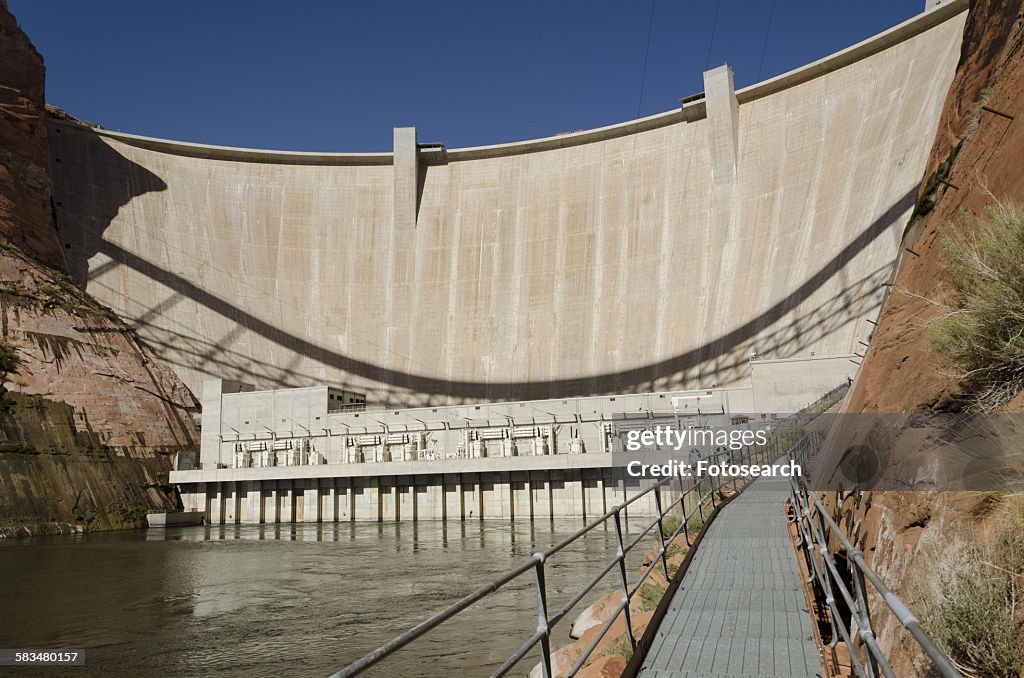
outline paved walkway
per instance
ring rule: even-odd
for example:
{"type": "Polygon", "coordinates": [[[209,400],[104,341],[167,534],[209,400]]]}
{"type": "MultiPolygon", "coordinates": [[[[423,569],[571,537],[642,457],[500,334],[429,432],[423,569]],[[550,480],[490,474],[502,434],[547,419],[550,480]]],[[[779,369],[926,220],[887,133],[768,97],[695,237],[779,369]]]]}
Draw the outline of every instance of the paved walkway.
{"type": "Polygon", "coordinates": [[[765,478],[756,481],[723,509],[710,526],[668,610],[638,675],[642,678],[776,676],[789,678],[822,676],[822,672],[803,590],[788,532],[784,505],[790,488],[788,479],[765,478]]]}

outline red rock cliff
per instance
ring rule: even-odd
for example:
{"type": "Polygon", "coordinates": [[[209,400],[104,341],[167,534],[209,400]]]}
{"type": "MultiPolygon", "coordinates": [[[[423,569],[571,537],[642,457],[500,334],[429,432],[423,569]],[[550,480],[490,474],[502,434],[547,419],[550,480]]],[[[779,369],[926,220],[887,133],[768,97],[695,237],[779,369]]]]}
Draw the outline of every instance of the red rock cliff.
{"type": "MultiPolygon", "coordinates": [[[[939,241],[939,229],[961,213],[979,214],[996,200],[1024,202],[1024,4],[1019,0],[972,0],[962,44],[962,54],[946,102],[922,187],[922,201],[929,204],[910,232],[919,235],[907,244],[918,256],[909,255],[894,282],[893,290],[883,308],[860,373],[847,402],[848,412],[923,412],[956,409],[958,384],[940,355],[931,350],[925,329],[940,311],[931,301],[952,302],[948,265],[939,241]],[[959,143],[960,149],[949,168],[948,186],[929,179],[959,143]],[[1012,116],[1013,120],[980,108],[982,104],[1012,116]]],[[[1016,507],[989,493],[949,492],[872,492],[828,498],[839,521],[856,540],[884,581],[920,615],[921,591],[935,587],[937,572],[969,542],[985,543],[1000,520],[1012,520],[1016,507]]],[[[897,675],[929,675],[930,663],[877,597],[871,597],[876,635],[892,660],[897,675]]],[[[1020,410],[1021,394],[1006,408],[1020,410]]]]}
{"type": "Polygon", "coordinates": [[[0,0],[0,352],[14,360],[13,368],[6,375],[0,411],[0,534],[52,529],[58,523],[84,529],[131,527],[140,525],[146,510],[174,508],[174,497],[166,491],[166,476],[174,452],[194,450],[198,437],[190,412],[197,404],[188,389],[112,312],[98,304],[63,275],[63,259],[51,218],[44,107],[44,66],[41,58],[19,27],[4,1],[0,0]]]}
{"type": "Polygon", "coordinates": [[[42,57],[37,53],[8,10],[5,1],[0,0],[0,242],[16,246],[45,264],[64,269],[62,253],[52,226],[45,123],[43,118],[44,106],[44,67],[42,57]]]}
{"type": "Polygon", "coordinates": [[[946,262],[938,237],[939,228],[962,212],[979,214],[996,199],[1024,202],[1024,37],[1021,0],[977,0],[972,2],[963,40],[961,58],[945,104],[927,172],[931,175],[957,144],[964,141],[947,178],[956,188],[935,184],[934,207],[924,219],[917,242],[907,243],[919,256],[908,257],[885,304],[849,403],[850,411],[887,412],[947,410],[957,387],[940,356],[931,350],[924,329],[941,311],[929,301],[951,302],[946,262]],[[979,108],[982,104],[1017,117],[1012,121],[979,108]]]}

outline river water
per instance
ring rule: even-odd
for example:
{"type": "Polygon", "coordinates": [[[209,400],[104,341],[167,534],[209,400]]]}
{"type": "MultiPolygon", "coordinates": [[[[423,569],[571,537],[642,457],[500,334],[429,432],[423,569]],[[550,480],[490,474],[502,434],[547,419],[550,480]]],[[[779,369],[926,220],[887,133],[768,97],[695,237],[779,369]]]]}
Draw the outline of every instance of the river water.
{"type": "MultiPolygon", "coordinates": [[[[532,552],[550,547],[582,526],[578,520],[509,523],[502,521],[224,526],[191,527],[0,541],[0,648],[80,648],[86,651],[87,666],[73,669],[8,669],[20,675],[127,676],[327,676],[528,558],[532,552]]],[[[527,573],[365,674],[379,676],[487,676],[537,629],[536,598],[533,575],[527,573]]],[[[550,611],[561,606],[613,556],[616,547],[613,527],[596,529],[546,563],[550,611]]],[[[569,624],[578,612],[617,584],[617,570],[612,571],[595,593],[581,603],[557,629],[556,647],[568,640],[569,624]]],[[[645,550],[654,543],[652,532],[629,560],[630,582],[635,582],[645,550]]],[[[536,652],[519,664],[513,674],[525,675],[537,661],[536,652]]]]}

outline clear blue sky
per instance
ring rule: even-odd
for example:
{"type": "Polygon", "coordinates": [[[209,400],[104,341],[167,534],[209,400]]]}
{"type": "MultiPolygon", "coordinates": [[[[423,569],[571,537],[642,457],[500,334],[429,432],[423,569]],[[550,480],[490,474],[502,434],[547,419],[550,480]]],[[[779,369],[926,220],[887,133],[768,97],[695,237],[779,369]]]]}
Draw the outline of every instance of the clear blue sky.
{"type": "Polygon", "coordinates": [[[636,118],[676,107],[678,98],[702,91],[701,73],[707,65],[731,64],[738,88],[797,67],[869,37],[922,11],[924,0],[777,0],[764,50],[772,1],[656,1],[642,101],[640,95],[651,7],[649,0],[390,1],[318,2],[96,0],[91,2],[10,0],[11,8],[47,63],[47,100],[78,117],[126,132],[223,145],[322,151],[389,151],[393,126],[416,125],[421,142],[442,141],[450,148],[511,141],[600,126],[636,118]]]}

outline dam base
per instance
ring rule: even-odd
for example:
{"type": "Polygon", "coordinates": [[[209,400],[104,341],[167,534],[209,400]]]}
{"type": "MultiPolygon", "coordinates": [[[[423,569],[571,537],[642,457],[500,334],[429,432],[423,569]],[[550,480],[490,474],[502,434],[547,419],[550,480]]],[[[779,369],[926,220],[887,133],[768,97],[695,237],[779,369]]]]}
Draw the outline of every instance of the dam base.
{"type": "MultiPolygon", "coordinates": [[[[641,490],[641,479],[626,476],[624,468],[611,466],[612,454],[562,455],[547,457],[350,464],[173,472],[172,476],[179,489],[185,510],[203,512],[208,524],[305,523],[414,521],[429,520],[458,521],[492,519],[523,520],[562,518],[594,519],[641,490]]],[[[641,517],[657,515],[653,496],[628,506],[629,515],[641,517]]]]}

